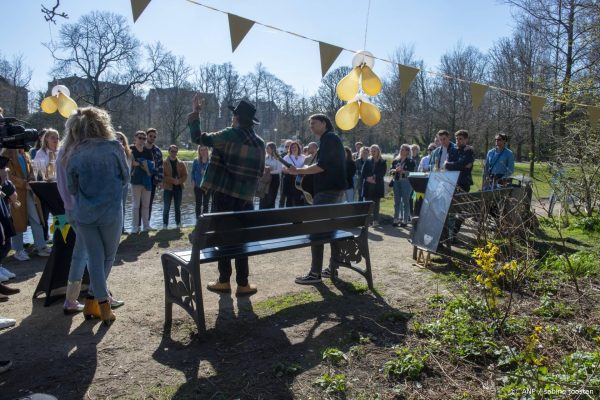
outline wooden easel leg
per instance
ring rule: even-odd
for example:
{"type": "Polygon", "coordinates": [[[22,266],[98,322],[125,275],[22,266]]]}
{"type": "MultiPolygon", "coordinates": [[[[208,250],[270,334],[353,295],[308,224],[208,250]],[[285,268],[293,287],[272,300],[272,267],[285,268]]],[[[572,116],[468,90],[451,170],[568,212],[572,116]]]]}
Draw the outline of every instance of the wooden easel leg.
{"type": "Polygon", "coordinates": [[[421,268],[427,268],[430,266],[431,260],[431,254],[429,251],[425,251],[421,249],[417,249],[417,255],[415,265],[421,268]]]}

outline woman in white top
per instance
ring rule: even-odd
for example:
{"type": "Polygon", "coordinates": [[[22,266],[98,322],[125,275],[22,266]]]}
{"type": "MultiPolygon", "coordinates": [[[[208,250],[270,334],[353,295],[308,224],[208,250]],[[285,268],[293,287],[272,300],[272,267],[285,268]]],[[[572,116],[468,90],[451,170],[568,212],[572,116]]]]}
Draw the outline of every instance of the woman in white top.
{"type": "Polygon", "coordinates": [[[59,141],[59,134],[57,130],[50,128],[46,129],[41,141],[42,145],[40,149],[36,153],[35,157],[33,161],[34,169],[39,169],[47,179],[55,179],[55,165],[59,141]]]}
{"type": "Polygon", "coordinates": [[[269,171],[271,179],[269,185],[268,190],[264,197],[260,199],[259,205],[259,209],[275,208],[275,202],[280,186],[280,176],[283,166],[279,160],[274,155],[278,151],[274,142],[268,142],[266,145],[265,168],[269,171]]]}
{"type": "MultiPolygon", "coordinates": [[[[284,169],[283,188],[283,192],[286,197],[286,202],[285,207],[301,206],[303,205],[302,194],[295,186],[296,175],[289,175],[284,169]]],[[[297,168],[304,166],[305,157],[302,153],[302,150],[299,143],[295,141],[291,143],[288,154],[284,158],[285,161],[297,168]]]]}

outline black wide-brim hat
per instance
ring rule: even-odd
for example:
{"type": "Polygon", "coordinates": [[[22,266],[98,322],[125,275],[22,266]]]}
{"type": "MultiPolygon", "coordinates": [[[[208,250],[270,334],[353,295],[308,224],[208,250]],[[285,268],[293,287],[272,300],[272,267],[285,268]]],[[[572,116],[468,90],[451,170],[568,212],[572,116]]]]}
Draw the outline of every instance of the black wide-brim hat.
{"type": "Polygon", "coordinates": [[[228,108],[232,111],[234,115],[238,115],[247,119],[251,119],[254,124],[260,124],[259,120],[255,119],[256,110],[255,106],[244,100],[242,100],[234,107],[230,105],[228,108]]]}

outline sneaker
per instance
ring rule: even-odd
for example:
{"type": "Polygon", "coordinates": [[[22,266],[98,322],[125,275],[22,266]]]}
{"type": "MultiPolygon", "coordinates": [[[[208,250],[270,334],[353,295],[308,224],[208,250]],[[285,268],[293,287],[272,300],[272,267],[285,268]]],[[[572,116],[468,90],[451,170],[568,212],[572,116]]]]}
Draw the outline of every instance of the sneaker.
{"type": "Polygon", "coordinates": [[[331,276],[331,271],[329,267],[327,267],[322,271],[321,276],[323,278],[330,278],[331,276]]]}
{"type": "Polygon", "coordinates": [[[207,285],[207,289],[212,291],[224,293],[230,293],[231,291],[231,287],[229,282],[222,283],[218,281],[214,281],[216,282],[212,282],[207,285]]]}
{"type": "Polygon", "coordinates": [[[83,311],[84,307],[85,306],[77,301],[77,300],[73,301],[65,300],[63,307],[63,311],[65,315],[69,315],[78,313],[82,311],[83,311]]]}
{"type": "Polygon", "coordinates": [[[257,292],[257,288],[256,285],[250,284],[249,284],[245,286],[237,286],[236,295],[237,296],[244,296],[251,295],[257,292]]]}
{"type": "Polygon", "coordinates": [[[322,281],[320,276],[312,272],[310,272],[306,275],[302,276],[295,279],[295,283],[300,284],[310,284],[319,283],[322,281]]]}
{"type": "Polygon", "coordinates": [[[5,266],[0,265],[0,274],[7,276],[10,279],[12,279],[16,277],[16,274],[15,274],[4,267],[5,266]]]}
{"type": "Polygon", "coordinates": [[[15,325],[16,324],[16,320],[2,317],[0,317],[0,329],[3,329],[11,327],[15,325]]]}
{"type": "Polygon", "coordinates": [[[12,362],[9,360],[0,360],[0,373],[3,373],[10,369],[12,365],[12,362]]]}
{"type": "Polygon", "coordinates": [[[145,228],[141,231],[144,232],[152,232],[156,231],[156,229],[151,227],[146,227],[148,228],[145,228]]]}
{"type": "Polygon", "coordinates": [[[0,271],[0,283],[2,283],[8,281],[10,278],[9,277],[5,275],[0,271]]]}
{"type": "Polygon", "coordinates": [[[25,261],[30,260],[30,258],[28,254],[25,250],[21,250],[16,252],[15,251],[14,258],[20,261],[25,261]]]}
{"type": "Polygon", "coordinates": [[[45,247],[37,251],[37,255],[41,257],[49,257],[51,253],[51,248],[47,247],[45,247]]]}
{"type": "Polygon", "coordinates": [[[118,300],[112,297],[112,295],[110,295],[109,298],[109,302],[111,306],[111,309],[115,309],[124,305],[125,304],[124,301],[118,300]]]}

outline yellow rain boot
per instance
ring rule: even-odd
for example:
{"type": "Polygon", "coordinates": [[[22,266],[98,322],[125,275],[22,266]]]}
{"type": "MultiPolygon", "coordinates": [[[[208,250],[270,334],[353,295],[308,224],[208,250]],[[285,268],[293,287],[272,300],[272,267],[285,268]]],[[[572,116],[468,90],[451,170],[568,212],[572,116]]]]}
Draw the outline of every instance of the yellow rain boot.
{"type": "Polygon", "coordinates": [[[95,298],[86,298],[85,304],[84,306],[83,313],[84,317],[88,320],[94,318],[101,318],[101,314],[98,302],[95,298]]]}
{"type": "Polygon", "coordinates": [[[98,302],[102,321],[105,326],[110,326],[112,323],[116,318],[113,312],[112,311],[110,302],[106,301],[102,301],[104,302],[99,303],[98,302]]]}

